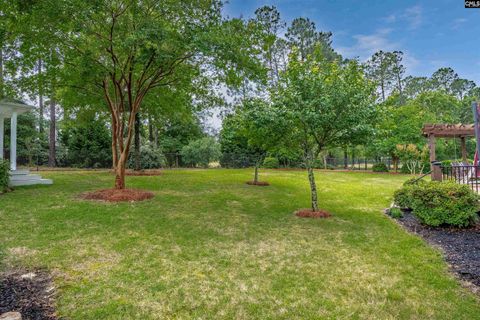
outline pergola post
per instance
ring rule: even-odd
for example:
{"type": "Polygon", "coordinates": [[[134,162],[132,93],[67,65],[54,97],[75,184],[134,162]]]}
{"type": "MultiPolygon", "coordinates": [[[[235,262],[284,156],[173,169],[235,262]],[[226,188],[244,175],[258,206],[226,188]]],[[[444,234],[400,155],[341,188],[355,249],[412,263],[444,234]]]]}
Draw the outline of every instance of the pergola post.
{"type": "Polygon", "coordinates": [[[436,142],[435,135],[431,133],[428,137],[429,141],[430,160],[431,166],[431,179],[434,181],[442,181],[442,177],[441,168],[433,163],[436,161],[436,142]]]}
{"type": "Polygon", "coordinates": [[[463,135],[460,139],[461,139],[461,147],[462,159],[463,163],[467,164],[467,154],[466,143],[466,139],[463,135]]]}
{"type": "Polygon", "coordinates": [[[4,157],[4,117],[0,115],[0,159],[3,159],[4,157]]]}
{"type": "Polygon", "coordinates": [[[17,112],[13,112],[11,118],[11,126],[10,147],[10,167],[11,171],[16,171],[17,167],[16,161],[17,159],[17,154],[16,150],[17,144],[17,112]]]}

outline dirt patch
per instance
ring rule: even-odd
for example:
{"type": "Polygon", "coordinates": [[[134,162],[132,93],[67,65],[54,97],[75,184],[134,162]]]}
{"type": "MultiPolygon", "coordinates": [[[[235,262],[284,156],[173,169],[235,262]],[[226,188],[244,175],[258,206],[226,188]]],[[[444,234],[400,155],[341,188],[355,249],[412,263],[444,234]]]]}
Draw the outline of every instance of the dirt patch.
{"type": "Polygon", "coordinates": [[[403,226],[412,233],[419,235],[431,244],[442,249],[446,260],[455,274],[461,279],[475,285],[474,291],[480,292],[480,225],[466,229],[442,227],[431,227],[422,225],[418,219],[409,211],[404,211],[402,218],[395,219],[403,226]]]}
{"type": "Polygon", "coordinates": [[[138,171],[132,170],[127,170],[125,174],[128,176],[159,176],[163,174],[163,172],[159,170],[142,170],[138,171]]]}
{"type": "Polygon", "coordinates": [[[53,286],[51,277],[47,272],[35,270],[36,271],[17,271],[0,274],[0,314],[8,312],[20,312],[23,320],[53,320],[59,318],[55,315],[54,304],[54,295],[55,291],[53,286]]]}
{"type": "Polygon", "coordinates": [[[260,181],[255,182],[253,181],[248,181],[245,183],[249,185],[264,186],[269,186],[269,183],[268,182],[260,181]]]}
{"type": "Polygon", "coordinates": [[[331,217],[331,214],[328,212],[324,210],[316,211],[314,211],[310,209],[302,209],[295,212],[295,214],[296,216],[304,218],[326,218],[331,217]]]}
{"type": "Polygon", "coordinates": [[[105,189],[86,193],[81,196],[82,199],[91,200],[105,201],[110,202],[141,201],[153,198],[154,194],[148,191],[133,189],[105,189]]]}

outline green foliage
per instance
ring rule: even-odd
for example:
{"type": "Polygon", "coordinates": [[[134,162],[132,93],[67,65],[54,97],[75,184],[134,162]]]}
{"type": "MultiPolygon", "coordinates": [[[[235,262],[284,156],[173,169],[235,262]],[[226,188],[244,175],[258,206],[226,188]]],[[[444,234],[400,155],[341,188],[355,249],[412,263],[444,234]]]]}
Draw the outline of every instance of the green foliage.
{"type": "Polygon", "coordinates": [[[419,218],[422,223],[432,226],[448,225],[460,227],[465,227],[470,225],[475,222],[478,217],[477,213],[479,208],[479,197],[468,186],[449,182],[437,182],[433,181],[414,184],[410,183],[395,192],[394,197],[395,203],[401,207],[412,209],[414,214],[419,218]]]}
{"type": "Polygon", "coordinates": [[[8,189],[9,178],[10,170],[9,162],[2,159],[0,159],[0,193],[3,192],[7,191],[8,189]]]}
{"type": "Polygon", "coordinates": [[[60,138],[64,149],[61,156],[58,160],[60,165],[65,165],[84,168],[106,168],[112,166],[111,143],[111,135],[105,123],[101,120],[92,118],[87,121],[66,122],[64,129],[61,132],[60,138]]]}
{"type": "Polygon", "coordinates": [[[407,209],[411,209],[412,207],[412,202],[413,200],[412,195],[412,191],[415,187],[416,186],[411,184],[409,185],[405,185],[401,188],[395,191],[394,196],[394,200],[395,204],[402,208],[407,209]]]}
{"type": "Polygon", "coordinates": [[[263,162],[263,166],[266,168],[270,169],[274,169],[279,168],[279,161],[277,158],[273,157],[266,157],[263,162]]]}
{"type": "Polygon", "coordinates": [[[181,152],[182,160],[186,165],[189,165],[194,167],[199,166],[206,168],[211,162],[218,161],[221,155],[219,143],[215,141],[215,139],[210,137],[206,137],[190,142],[188,145],[183,147],[181,152]]]}
{"type": "MultiPolygon", "coordinates": [[[[160,148],[149,142],[146,142],[141,146],[140,151],[140,167],[142,170],[147,169],[156,169],[164,167],[166,164],[166,159],[162,153],[160,148]]],[[[130,149],[130,154],[129,159],[127,163],[128,168],[135,169],[135,158],[134,151],[130,149]]]]}
{"type": "Polygon", "coordinates": [[[372,170],[374,172],[387,172],[389,171],[387,165],[384,163],[375,163],[374,165],[373,163],[372,170]]]}
{"type": "Polygon", "coordinates": [[[388,213],[391,217],[396,219],[401,218],[403,217],[403,213],[401,209],[399,208],[393,208],[389,209],[388,213]]]}

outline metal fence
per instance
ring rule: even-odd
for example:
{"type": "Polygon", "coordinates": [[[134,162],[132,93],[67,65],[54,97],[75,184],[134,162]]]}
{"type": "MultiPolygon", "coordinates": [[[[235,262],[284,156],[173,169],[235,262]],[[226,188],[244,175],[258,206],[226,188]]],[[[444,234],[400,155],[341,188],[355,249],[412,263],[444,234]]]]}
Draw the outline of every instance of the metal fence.
{"type": "Polygon", "coordinates": [[[454,165],[450,166],[441,166],[442,174],[442,181],[453,181],[460,184],[464,184],[469,186],[472,190],[478,193],[480,189],[479,180],[480,170],[480,166],[470,165],[454,165]]]}

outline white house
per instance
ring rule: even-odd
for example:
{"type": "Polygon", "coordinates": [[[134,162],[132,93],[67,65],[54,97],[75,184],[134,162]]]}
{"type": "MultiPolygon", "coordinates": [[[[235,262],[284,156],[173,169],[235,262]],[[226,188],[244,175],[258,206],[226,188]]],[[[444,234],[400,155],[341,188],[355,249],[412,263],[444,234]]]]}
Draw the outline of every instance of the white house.
{"type": "Polygon", "coordinates": [[[30,174],[28,170],[17,170],[17,116],[22,113],[32,110],[34,107],[28,105],[20,101],[9,99],[0,99],[0,159],[3,159],[4,155],[4,125],[5,119],[10,118],[11,123],[10,146],[10,186],[34,185],[37,184],[52,184],[52,180],[48,179],[42,179],[41,176],[34,174],[30,174]]]}

